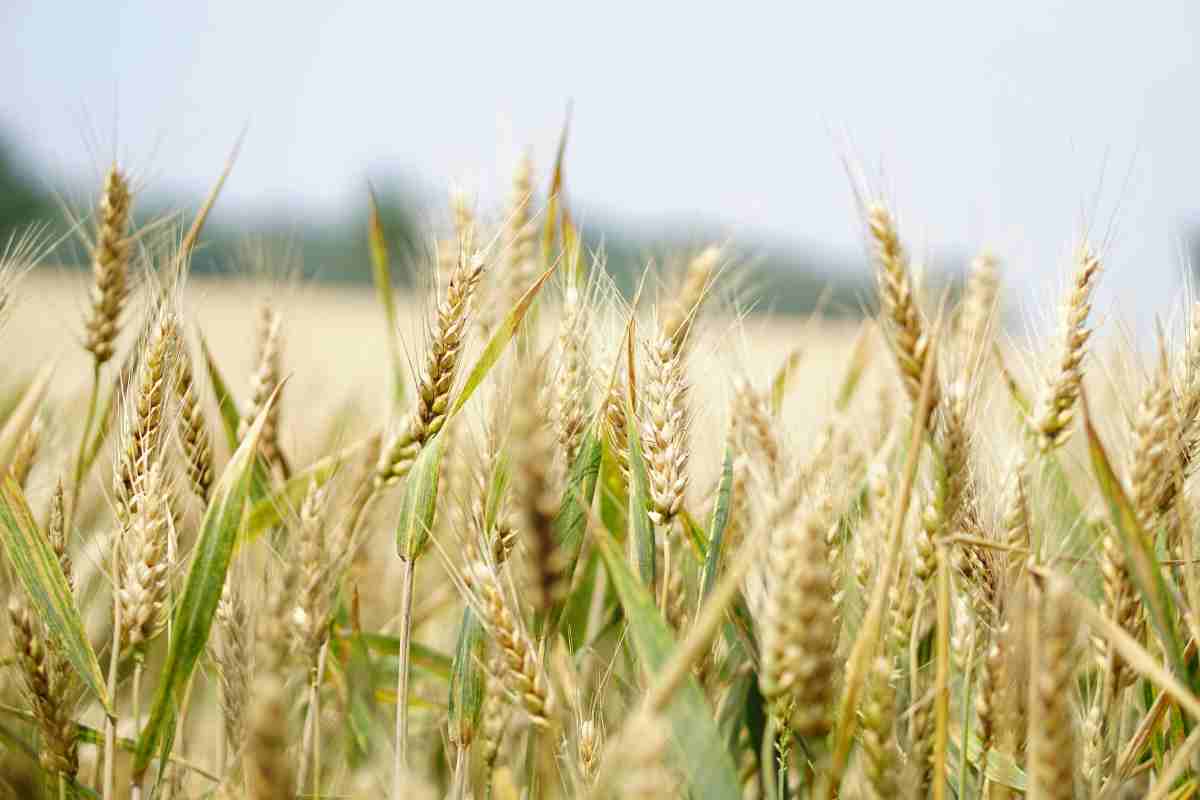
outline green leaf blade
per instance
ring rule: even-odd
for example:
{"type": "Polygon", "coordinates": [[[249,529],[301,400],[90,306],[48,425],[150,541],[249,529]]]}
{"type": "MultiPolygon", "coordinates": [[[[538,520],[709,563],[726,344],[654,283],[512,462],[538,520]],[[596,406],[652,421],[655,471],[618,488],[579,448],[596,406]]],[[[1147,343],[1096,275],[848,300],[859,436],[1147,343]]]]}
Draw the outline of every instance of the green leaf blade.
{"type": "Polygon", "coordinates": [[[504,319],[471,369],[465,382],[449,413],[452,417],[459,412],[482,383],[488,374],[503,354],[508,344],[515,335],[541,289],[558,267],[555,261],[526,292],[504,319]]]}
{"type": "Polygon", "coordinates": [[[452,737],[457,736],[459,731],[476,729],[479,723],[486,686],[483,664],[486,641],[485,630],[471,608],[464,609],[451,670],[448,701],[449,732],[452,737]]]}
{"type": "Polygon", "coordinates": [[[99,663],[87,637],[79,611],[57,558],[35,520],[20,487],[11,476],[6,476],[0,491],[0,534],[13,569],[23,586],[31,603],[74,668],[111,716],[113,710],[99,663]]]}
{"type": "Polygon", "coordinates": [[[1098,486],[1108,504],[1113,525],[1119,536],[1133,579],[1152,622],[1160,637],[1169,660],[1177,675],[1183,676],[1187,674],[1182,655],[1182,650],[1175,628],[1173,610],[1177,605],[1170,596],[1167,583],[1150,539],[1139,523],[1132,505],[1113,468],[1093,423],[1085,393],[1080,395],[1089,452],[1098,486]]]}
{"type": "MultiPolygon", "coordinates": [[[[689,675],[665,711],[672,727],[674,751],[687,778],[690,789],[689,796],[700,800],[715,800],[740,796],[741,792],[734,764],[717,724],[701,690],[693,677],[689,675]]],[[[676,646],[669,627],[656,608],[653,598],[627,565],[620,548],[607,531],[596,531],[597,547],[629,623],[629,637],[638,658],[646,670],[653,672],[663,668],[676,646]]]]}
{"type": "MultiPolygon", "coordinates": [[[[649,515],[650,499],[649,479],[636,423],[628,425],[628,439],[630,471],[629,514],[629,524],[634,540],[635,555],[640,577],[647,588],[654,585],[656,570],[656,556],[654,524],[649,515]]],[[[635,419],[631,408],[628,412],[630,421],[635,419]]]]}
{"type": "Polygon", "coordinates": [[[701,602],[710,595],[716,584],[724,547],[724,536],[729,518],[732,498],[733,480],[733,454],[731,445],[727,445],[723,460],[721,477],[718,487],[717,496],[709,524],[706,557],[701,585],[701,602]]]}
{"type": "Polygon", "coordinates": [[[162,759],[168,757],[173,738],[175,714],[183,692],[200,656],[204,651],[247,508],[257,462],[257,446],[268,412],[278,395],[278,389],[262,410],[235,452],[216,486],[204,516],[185,584],[172,618],[173,636],[166,659],[158,678],[155,696],[148,721],[139,738],[133,768],[135,776],[144,775],[157,748],[162,745],[162,759]]]}
{"type": "Polygon", "coordinates": [[[432,531],[436,510],[441,459],[443,447],[443,436],[437,435],[423,447],[406,479],[401,503],[396,535],[397,554],[403,559],[414,561],[423,551],[432,531]]]}

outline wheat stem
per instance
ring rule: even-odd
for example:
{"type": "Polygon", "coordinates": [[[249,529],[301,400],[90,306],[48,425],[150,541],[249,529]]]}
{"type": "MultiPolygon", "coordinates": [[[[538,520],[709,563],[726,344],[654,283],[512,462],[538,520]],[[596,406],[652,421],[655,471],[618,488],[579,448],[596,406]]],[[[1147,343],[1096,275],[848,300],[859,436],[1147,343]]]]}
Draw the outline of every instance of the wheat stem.
{"type": "Polygon", "coordinates": [[[400,800],[404,797],[403,778],[408,766],[408,693],[410,662],[409,658],[414,586],[414,561],[407,558],[401,558],[400,593],[401,602],[397,686],[397,711],[395,736],[396,740],[393,770],[393,800],[400,800]]]}

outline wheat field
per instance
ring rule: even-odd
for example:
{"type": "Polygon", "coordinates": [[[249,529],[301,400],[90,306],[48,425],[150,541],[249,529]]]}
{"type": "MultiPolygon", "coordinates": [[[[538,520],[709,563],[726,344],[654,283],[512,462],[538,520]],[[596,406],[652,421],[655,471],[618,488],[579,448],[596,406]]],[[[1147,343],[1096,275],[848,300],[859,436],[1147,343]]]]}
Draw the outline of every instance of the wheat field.
{"type": "Polygon", "coordinates": [[[650,267],[635,299],[615,291],[602,257],[584,247],[559,192],[537,195],[524,161],[494,225],[453,197],[416,290],[397,291],[384,227],[370,219],[375,288],[339,289],[305,284],[259,247],[238,278],[200,280],[187,274],[205,214],[185,229],[132,225],[133,193],[114,163],[85,222],[92,272],[58,271],[44,235],[13,240],[3,260],[0,531],[7,612],[0,633],[0,796],[62,798],[735,798],[1189,798],[1198,791],[1200,586],[1195,569],[1194,463],[1200,440],[1200,320],[1185,306],[1164,312],[1184,328],[1141,350],[1096,337],[1091,295],[1103,275],[1103,247],[1082,239],[1064,274],[1055,327],[1024,341],[1005,330],[1004,260],[981,251],[956,296],[926,290],[912,266],[894,208],[867,199],[861,220],[878,287],[862,323],[753,315],[752,282],[730,248],[712,245],[650,267]]]}

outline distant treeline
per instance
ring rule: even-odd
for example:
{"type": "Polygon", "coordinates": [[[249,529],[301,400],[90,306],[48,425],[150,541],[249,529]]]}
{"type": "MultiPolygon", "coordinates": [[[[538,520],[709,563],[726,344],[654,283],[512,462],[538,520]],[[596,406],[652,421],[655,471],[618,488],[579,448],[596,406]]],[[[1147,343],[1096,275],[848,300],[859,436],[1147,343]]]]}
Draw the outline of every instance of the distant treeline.
{"type": "MultiPolygon", "coordinates": [[[[725,284],[735,286],[740,304],[748,309],[797,314],[819,310],[828,316],[859,316],[874,299],[864,256],[853,259],[810,248],[737,238],[727,246],[737,270],[725,284]]],[[[283,225],[264,220],[239,219],[235,228],[224,214],[215,213],[191,266],[196,274],[237,274],[245,270],[243,254],[247,242],[281,243],[299,268],[312,279],[341,283],[368,283],[371,277],[366,231],[367,209],[365,193],[361,203],[332,219],[306,220],[303,225],[283,225]]],[[[608,269],[620,288],[630,294],[649,261],[659,263],[710,243],[729,240],[716,226],[665,227],[648,232],[644,225],[625,224],[618,220],[598,222],[588,215],[578,214],[585,219],[584,236],[589,249],[605,254],[608,269]]],[[[396,258],[398,283],[410,285],[417,266],[428,261],[432,234],[426,221],[446,216],[398,180],[376,184],[382,219],[396,258]]],[[[36,223],[51,223],[51,230],[66,230],[65,216],[55,201],[40,189],[39,177],[8,140],[0,139],[0,238],[36,223]]],[[[136,207],[139,224],[154,220],[173,209],[195,207],[194,197],[181,204],[154,197],[140,199],[136,207]]],[[[85,255],[75,240],[69,240],[54,256],[55,263],[84,265],[85,255]]],[[[936,276],[960,274],[967,258],[942,259],[929,273],[936,276]]],[[[78,187],[71,187],[73,196],[83,196],[78,187]]]]}

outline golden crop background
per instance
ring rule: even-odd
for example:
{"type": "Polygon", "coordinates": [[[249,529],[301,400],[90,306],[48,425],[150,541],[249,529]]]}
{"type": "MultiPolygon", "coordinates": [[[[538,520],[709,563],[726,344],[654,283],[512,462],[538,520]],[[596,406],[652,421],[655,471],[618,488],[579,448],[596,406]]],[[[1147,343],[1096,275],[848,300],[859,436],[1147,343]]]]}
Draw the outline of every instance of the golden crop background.
{"type": "Polygon", "coordinates": [[[0,511],[8,605],[0,666],[0,791],[15,797],[185,798],[434,797],[949,798],[1192,797],[1197,700],[1194,472],[1200,435],[1200,326],[1187,307],[1164,312],[1186,323],[1152,347],[1126,347],[1118,330],[1095,336],[1091,294],[1103,274],[1101,254],[1083,241],[1065,272],[1057,323],[1027,342],[1004,331],[1004,263],[982,253],[953,298],[920,285],[890,209],[867,202],[862,227],[877,273],[876,319],[847,323],[746,314],[753,279],[719,247],[688,252],[651,271],[635,309],[611,287],[601,258],[583,249],[558,194],[534,217],[524,171],[495,232],[453,202],[437,252],[412,293],[390,291],[386,240],[375,239],[376,291],[317,287],[283,275],[286,257],[259,247],[237,280],[187,279],[186,248],[166,227],[134,242],[124,181],[114,166],[90,222],[92,276],[29,267],[29,251],[10,250],[6,262],[0,511]]]}

